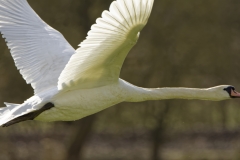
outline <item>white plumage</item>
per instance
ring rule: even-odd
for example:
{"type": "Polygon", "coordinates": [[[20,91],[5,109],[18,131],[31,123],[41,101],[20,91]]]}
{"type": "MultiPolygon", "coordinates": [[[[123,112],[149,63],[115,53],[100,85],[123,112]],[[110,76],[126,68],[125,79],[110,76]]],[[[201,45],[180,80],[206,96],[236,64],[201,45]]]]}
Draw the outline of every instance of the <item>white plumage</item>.
{"type": "Polygon", "coordinates": [[[138,34],[146,24],[151,12],[151,9],[153,4],[153,0],[119,0],[112,3],[110,7],[110,12],[105,10],[102,14],[102,18],[98,18],[95,23],[91,28],[86,39],[79,45],[79,49],[77,49],[75,54],[71,57],[69,62],[61,74],[59,78],[58,87],[59,90],[66,88],[67,90],[75,88],[81,89],[98,87],[108,85],[117,82],[119,77],[120,71],[124,60],[128,53],[130,49],[134,46],[138,39],[138,34]]]}
{"type": "Polygon", "coordinates": [[[116,104],[125,101],[135,102],[139,101],[163,99],[176,98],[197,99],[220,100],[230,98],[232,89],[231,86],[219,86],[207,89],[170,88],[152,89],[148,89],[137,87],[119,78],[120,71],[125,58],[130,50],[136,43],[139,37],[141,31],[147,22],[151,12],[154,0],[117,0],[112,3],[110,7],[110,11],[104,11],[101,18],[97,19],[95,23],[91,28],[86,39],[81,43],[76,51],[68,43],[62,35],[44,22],[32,9],[29,5],[26,0],[0,0],[0,30],[6,41],[16,65],[26,82],[31,84],[34,90],[35,95],[27,100],[22,104],[17,104],[5,103],[6,107],[0,109],[0,125],[7,126],[27,119],[33,119],[45,121],[68,120],[75,120],[97,112],[116,104]],[[54,104],[50,108],[44,109],[48,103],[54,104]],[[34,115],[30,118],[29,115],[34,115]]]}
{"type": "Polygon", "coordinates": [[[59,32],[55,30],[44,22],[32,9],[29,5],[26,0],[0,0],[0,30],[6,40],[8,46],[11,51],[12,56],[18,69],[27,83],[31,84],[36,94],[49,88],[56,85],[60,74],[69,60],[72,55],[75,51],[71,46],[59,32]]]}

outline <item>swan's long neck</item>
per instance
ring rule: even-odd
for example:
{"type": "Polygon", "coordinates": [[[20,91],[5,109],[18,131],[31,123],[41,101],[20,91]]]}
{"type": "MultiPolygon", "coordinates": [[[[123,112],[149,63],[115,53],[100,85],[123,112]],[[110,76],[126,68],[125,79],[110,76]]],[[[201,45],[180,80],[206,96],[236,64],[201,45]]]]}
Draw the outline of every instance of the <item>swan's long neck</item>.
{"type": "Polygon", "coordinates": [[[205,89],[187,88],[169,88],[165,87],[167,88],[154,88],[156,89],[138,88],[136,93],[132,92],[133,94],[129,97],[131,97],[131,101],[135,101],[136,102],[140,101],[153,100],[172,99],[195,99],[208,100],[215,99],[217,98],[211,95],[213,94],[210,94],[209,90],[205,89]]]}
{"type": "Polygon", "coordinates": [[[227,95],[227,91],[226,93],[222,92],[222,95],[218,95],[220,94],[215,90],[216,87],[200,89],[198,88],[181,88],[183,87],[175,88],[166,87],[164,88],[143,88],[132,85],[128,83],[125,83],[125,85],[128,85],[128,93],[126,93],[128,102],[138,102],[150,100],[154,100],[173,99],[190,99],[209,100],[217,101],[231,98],[227,95]]]}

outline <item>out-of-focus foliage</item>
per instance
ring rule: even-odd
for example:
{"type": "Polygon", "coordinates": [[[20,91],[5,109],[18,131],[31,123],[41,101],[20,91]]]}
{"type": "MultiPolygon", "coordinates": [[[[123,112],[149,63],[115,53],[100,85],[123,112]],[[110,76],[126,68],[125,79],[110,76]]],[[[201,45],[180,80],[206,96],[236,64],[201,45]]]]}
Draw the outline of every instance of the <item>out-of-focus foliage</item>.
{"type": "MultiPolygon", "coordinates": [[[[154,6],[152,14],[147,25],[142,32],[138,43],[127,57],[122,69],[121,77],[133,84],[144,87],[162,87],[166,86],[175,87],[209,87],[222,84],[232,84],[240,91],[239,81],[240,77],[239,69],[240,65],[240,0],[234,0],[160,0],[156,0],[154,6]]],[[[123,103],[98,113],[92,132],[92,137],[87,142],[83,150],[83,159],[136,159],[140,160],[157,159],[153,151],[157,150],[159,158],[166,159],[186,160],[197,159],[240,159],[240,151],[240,116],[239,99],[217,102],[190,100],[168,100],[152,102],[134,103],[123,103]]],[[[32,159],[44,159],[59,160],[64,159],[71,138],[75,130],[72,125],[62,122],[51,123],[25,122],[8,128],[1,129],[0,140],[0,160],[15,159],[19,160],[32,159]]],[[[111,0],[91,0],[91,3],[85,3],[89,0],[43,0],[39,1],[29,0],[30,4],[43,20],[62,33],[74,48],[85,38],[87,28],[85,24],[93,24],[96,18],[100,16],[102,11],[109,8],[111,0]]],[[[0,39],[0,105],[4,102],[21,103],[33,94],[31,87],[27,85],[18,72],[3,39],[0,39]]]]}

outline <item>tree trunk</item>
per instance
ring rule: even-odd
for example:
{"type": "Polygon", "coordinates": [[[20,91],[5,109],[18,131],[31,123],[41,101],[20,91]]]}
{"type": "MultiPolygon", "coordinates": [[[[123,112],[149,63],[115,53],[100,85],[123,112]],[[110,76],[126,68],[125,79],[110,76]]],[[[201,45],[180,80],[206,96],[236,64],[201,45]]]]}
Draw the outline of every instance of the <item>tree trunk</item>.
{"type": "Polygon", "coordinates": [[[153,148],[152,153],[152,160],[161,160],[161,156],[159,155],[159,151],[161,147],[161,144],[164,143],[164,128],[165,130],[164,120],[167,116],[169,111],[169,106],[167,101],[163,110],[159,115],[158,119],[158,123],[156,127],[152,132],[152,144],[153,148]]]}
{"type": "Polygon", "coordinates": [[[66,160],[80,160],[82,159],[82,155],[83,147],[85,143],[88,139],[90,136],[91,130],[94,123],[94,121],[96,117],[96,115],[93,115],[86,117],[82,119],[77,122],[76,121],[73,127],[77,130],[75,130],[75,134],[72,137],[70,145],[68,149],[67,156],[66,155],[66,160]]]}

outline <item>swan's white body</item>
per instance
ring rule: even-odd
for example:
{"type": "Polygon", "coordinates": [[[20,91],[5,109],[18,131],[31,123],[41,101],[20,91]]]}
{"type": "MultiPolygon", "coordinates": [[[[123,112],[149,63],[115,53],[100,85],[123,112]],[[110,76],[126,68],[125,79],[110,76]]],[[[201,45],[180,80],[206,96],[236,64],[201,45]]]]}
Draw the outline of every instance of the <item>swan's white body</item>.
{"type": "Polygon", "coordinates": [[[113,2],[110,7],[110,11],[104,11],[101,18],[97,19],[96,24],[92,26],[87,38],[81,43],[79,48],[75,51],[67,42],[61,34],[43,22],[28,4],[26,0],[0,0],[0,30],[6,40],[17,67],[25,80],[32,85],[36,94],[27,100],[22,104],[15,104],[5,103],[7,107],[0,109],[0,125],[4,125],[8,122],[17,118],[41,109],[46,104],[50,102],[55,106],[45,111],[35,118],[35,120],[48,121],[67,121],[76,120],[86,116],[100,111],[123,101],[136,102],[148,100],[155,100],[175,98],[212,100],[221,100],[230,98],[229,94],[223,90],[226,86],[219,86],[207,89],[175,88],[168,88],[148,89],[135,86],[119,78],[120,71],[124,60],[130,50],[135,44],[139,37],[139,33],[146,24],[151,12],[154,0],[118,0],[113,2]]]}

